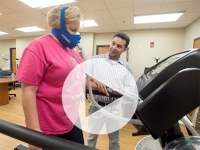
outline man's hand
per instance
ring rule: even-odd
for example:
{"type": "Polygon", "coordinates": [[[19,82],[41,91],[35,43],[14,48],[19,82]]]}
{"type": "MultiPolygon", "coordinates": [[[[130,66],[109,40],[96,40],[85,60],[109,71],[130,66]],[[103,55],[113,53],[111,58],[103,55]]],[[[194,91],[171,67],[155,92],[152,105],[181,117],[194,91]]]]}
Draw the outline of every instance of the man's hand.
{"type": "Polygon", "coordinates": [[[97,89],[98,91],[103,93],[107,95],[105,96],[109,96],[108,90],[106,86],[106,85],[97,80],[93,78],[90,80],[95,83],[97,85],[97,89]]]}

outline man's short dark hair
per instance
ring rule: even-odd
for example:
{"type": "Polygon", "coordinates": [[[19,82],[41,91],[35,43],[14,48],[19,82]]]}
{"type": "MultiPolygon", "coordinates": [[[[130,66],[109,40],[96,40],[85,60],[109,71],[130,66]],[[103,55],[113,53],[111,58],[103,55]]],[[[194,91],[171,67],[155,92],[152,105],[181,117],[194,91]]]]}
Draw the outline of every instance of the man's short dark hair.
{"type": "Polygon", "coordinates": [[[118,37],[126,41],[125,48],[127,48],[129,44],[130,40],[130,38],[124,33],[120,32],[116,34],[113,38],[118,37]]]}

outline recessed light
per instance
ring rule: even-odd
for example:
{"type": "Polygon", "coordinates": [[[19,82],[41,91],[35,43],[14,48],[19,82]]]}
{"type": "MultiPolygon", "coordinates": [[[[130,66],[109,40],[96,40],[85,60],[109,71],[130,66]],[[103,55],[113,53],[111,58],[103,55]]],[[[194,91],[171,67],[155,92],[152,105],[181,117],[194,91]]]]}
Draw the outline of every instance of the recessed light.
{"type": "Polygon", "coordinates": [[[134,19],[134,24],[140,24],[149,23],[164,22],[170,22],[175,21],[184,13],[182,12],[180,13],[175,13],[161,14],[147,15],[135,16],[134,19]]]}
{"type": "Polygon", "coordinates": [[[15,30],[18,30],[24,32],[32,32],[43,31],[45,30],[36,26],[31,26],[29,27],[15,28],[15,30]]]}
{"type": "Polygon", "coordinates": [[[40,7],[47,7],[54,6],[58,5],[63,4],[71,3],[79,1],[80,0],[47,0],[49,1],[45,0],[20,0],[20,1],[33,8],[40,7]]]}
{"type": "Polygon", "coordinates": [[[87,27],[98,26],[98,24],[93,20],[85,20],[83,23],[83,27],[87,27]]]}
{"type": "Polygon", "coordinates": [[[8,34],[8,33],[0,31],[0,35],[3,35],[8,34]]]}

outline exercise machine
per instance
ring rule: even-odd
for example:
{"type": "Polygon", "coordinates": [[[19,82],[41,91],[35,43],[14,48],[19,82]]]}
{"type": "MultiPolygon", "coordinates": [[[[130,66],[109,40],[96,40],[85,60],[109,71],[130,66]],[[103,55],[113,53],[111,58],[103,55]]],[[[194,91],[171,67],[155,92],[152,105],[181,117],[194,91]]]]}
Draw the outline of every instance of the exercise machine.
{"type": "Polygon", "coordinates": [[[151,134],[154,139],[161,138],[163,148],[170,142],[180,137],[184,137],[181,131],[178,121],[180,120],[187,114],[196,108],[200,105],[200,49],[193,49],[185,51],[169,56],[152,67],[148,70],[138,79],[137,84],[139,96],[143,102],[137,107],[136,114],[150,134],[151,134]]]}

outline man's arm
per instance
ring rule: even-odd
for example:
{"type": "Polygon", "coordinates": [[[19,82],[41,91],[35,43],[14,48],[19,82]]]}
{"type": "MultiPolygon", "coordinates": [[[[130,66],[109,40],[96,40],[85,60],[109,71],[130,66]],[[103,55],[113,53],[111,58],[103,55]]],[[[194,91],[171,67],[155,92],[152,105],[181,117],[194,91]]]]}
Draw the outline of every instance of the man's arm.
{"type": "MultiPolygon", "coordinates": [[[[106,85],[95,79],[91,77],[90,78],[92,90],[96,90],[105,94],[107,95],[105,96],[109,96],[107,87],[106,86],[106,85]]],[[[85,78],[86,88],[89,89],[89,84],[87,78],[85,78]]]]}

